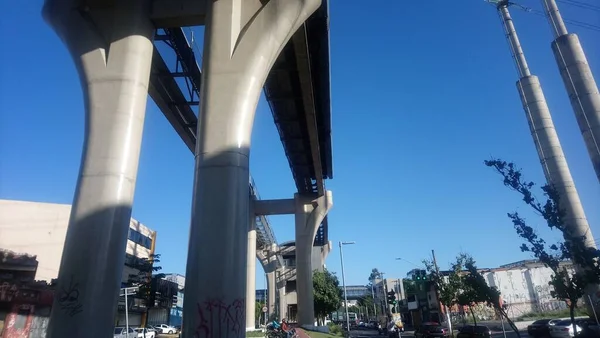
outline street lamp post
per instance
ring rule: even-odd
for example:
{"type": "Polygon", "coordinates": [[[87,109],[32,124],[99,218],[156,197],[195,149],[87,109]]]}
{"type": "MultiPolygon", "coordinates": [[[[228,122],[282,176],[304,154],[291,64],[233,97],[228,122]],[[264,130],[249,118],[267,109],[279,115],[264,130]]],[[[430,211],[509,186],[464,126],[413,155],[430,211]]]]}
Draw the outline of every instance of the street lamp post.
{"type": "Polygon", "coordinates": [[[377,309],[375,301],[374,284],[375,278],[371,283],[372,294],[373,308],[374,312],[375,320],[377,320],[377,309]]]}
{"type": "Polygon", "coordinates": [[[343,258],[343,251],[342,246],[345,245],[355,244],[355,242],[354,241],[348,242],[344,242],[340,241],[339,243],[340,253],[341,264],[342,276],[343,287],[344,293],[344,297],[345,309],[347,328],[348,332],[350,332],[350,325],[348,309],[348,305],[346,288],[345,281],[344,265],[343,258]]]}

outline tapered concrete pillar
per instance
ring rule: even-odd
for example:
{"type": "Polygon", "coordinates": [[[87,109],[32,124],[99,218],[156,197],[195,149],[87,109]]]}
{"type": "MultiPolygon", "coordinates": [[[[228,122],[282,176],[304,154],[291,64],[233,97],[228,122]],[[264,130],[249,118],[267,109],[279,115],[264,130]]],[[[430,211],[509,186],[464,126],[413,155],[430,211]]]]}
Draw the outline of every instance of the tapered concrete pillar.
{"type": "Polygon", "coordinates": [[[552,43],[552,48],[557,63],[574,112],[597,177],[600,182],[600,93],[578,37],[574,34],[566,34],[556,38],[552,43]]]}
{"type": "Polygon", "coordinates": [[[104,8],[109,23],[92,23],[88,14],[79,7],[79,1],[46,0],[42,14],[68,48],[78,70],[85,102],[85,130],[82,160],[58,276],[58,284],[47,333],[49,338],[80,337],[107,337],[112,335],[123,266],[139,159],[153,46],[152,41],[154,29],[147,16],[149,1],[119,1],[104,8]],[[97,31],[99,26],[106,27],[108,31],[97,31]]]}
{"type": "Polygon", "coordinates": [[[269,319],[274,313],[275,315],[276,288],[275,275],[275,271],[270,271],[272,272],[267,272],[267,304],[269,319]]]}
{"type": "Polygon", "coordinates": [[[249,228],[247,238],[247,257],[246,270],[247,268],[246,277],[246,313],[248,314],[246,317],[246,331],[255,331],[255,319],[256,287],[256,262],[257,258],[256,245],[256,218],[253,211],[251,209],[250,213],[249,228]]]}
{"type": "Polygon", "coordinates": [[[287,304],[286,297],[285,286],[278,288],[277,293],[278,291],[279,299],[279,310],[278,317],[279,320],[283,319],[287,319],[287,304]]]}
{"type": "Polygon", "coordinates": [[[314,307],[312,253],[313,242],[318,228],[325,217],[333,205],[332,195],[331,191],[327,191],[324,196],[318,197],[311,195],[295,194],[296,212],[295,216],[296,250],[296,278],[298,317],[298,323],[301,325],[314,325],[315,320],[314,311],[314,307]]]}
{"type": "Polygon", "coordinates": [[[251,134],[256,106],[266,77],[279,53],[301,24],[319,7],[321,0],[221,0],[208,2],[205,30],[202,83],[196,152],[195,173],[189,248],[186,275],[186,300],[184,304],[183,337],[245,337],[246,315],[252,316],[246,309],[247,222],[249,209],[248,187],[249,175],[248,165],[251,134]]]}

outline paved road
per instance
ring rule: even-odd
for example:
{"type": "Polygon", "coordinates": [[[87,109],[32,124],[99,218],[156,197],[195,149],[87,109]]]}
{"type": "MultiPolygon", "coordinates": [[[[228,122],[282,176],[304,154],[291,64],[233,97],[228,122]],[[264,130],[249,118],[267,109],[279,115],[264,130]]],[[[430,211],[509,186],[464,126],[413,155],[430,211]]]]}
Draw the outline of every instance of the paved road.
{"type": "MultiPolygon", "coordinates": [[[[378,337],[383,338],[388,338],[384,335],[378,335],[378,332],[374,330],[351,330],[351,338],[374,338],[378,337]]],[[[401,338],[414,338],[414,331],[407,331],[401,334],[401,338]]],[[[517,334],[512,331],[506,331],[506,338],[518,338],[517,334]]],[[[503,332],[492,332],[492,338],[504,338],[503,332]]],[[[528,338],[528,334],[525,332],[521,332],[521,338],[528,338]]]]}

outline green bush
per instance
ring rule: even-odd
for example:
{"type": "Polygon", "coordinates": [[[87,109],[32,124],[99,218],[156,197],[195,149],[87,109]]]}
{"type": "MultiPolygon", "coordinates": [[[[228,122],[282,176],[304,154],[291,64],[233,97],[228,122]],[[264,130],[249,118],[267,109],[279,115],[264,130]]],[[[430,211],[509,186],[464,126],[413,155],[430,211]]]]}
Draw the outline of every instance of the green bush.
{"type": "Polygon", "coordinates": [[[328,325],[330,334],[335,335],[341,335],[343,331],[340,325],[338,325],[333,323],[329,323],[328,325]]]}
{"type": "MultiPolygon", "coordinates": [[[[569,309],[565,309],[561,310],[542,312],[534,312],[528,313],[517,318],[517,321],[524,321],[541,319],[552,318],[566,318],[570,317],[569,309]]],[[[583,309],[575,308],[575,316],[586,316],[587,312],[583,309]]]]}
{"type": "Polygon", "coordinates": [[[265,333],[263,331],[259,330],[255,331],[250,331],[246,332],[246,337],[264,337],[265,335],[265,333]]]}

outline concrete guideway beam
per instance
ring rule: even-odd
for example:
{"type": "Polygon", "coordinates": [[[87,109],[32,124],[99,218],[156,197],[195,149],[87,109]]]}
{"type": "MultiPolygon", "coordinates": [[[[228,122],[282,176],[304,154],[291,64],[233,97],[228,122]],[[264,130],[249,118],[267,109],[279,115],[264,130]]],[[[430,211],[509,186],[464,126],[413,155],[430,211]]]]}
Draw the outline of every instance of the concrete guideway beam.
{"type": "Polygon", "coordinates": [[[313,284],[312,251],[314,239],[318,228],[325,217],[333,205],[333,200],[331,191],[326,191],[323,196],[307,195],[295,194],[295,200],[296,206],[295,221],[296,269],[297,291],[298,324],[303,325],[314,325],[314,303],[313,284]]]}
{"type": "Polygon", "coordinates": [[[106,10],[111,12],[110,23],[103,24],[108,30],[98,31],[76,1],[46,0],[42,15],[60,37],[70,52],[79,74],[85,102],[85,125],[84,144],[81,165],[59,271],[57,293],[54,299],[48,330],[48,338],[75,337],[106,337],[112,335],[124,260],[124,256],[130,220],[139,160],[153,47],[152,42],[154,31],[148,17],[149,1],[119,1],[106,10]]]}
{"type": "Polygon", "coordinates": [[[183,337],[245,337],[246,315],[252,316],[246,309],[246,295],[249,199],[248,194],[250,140],[255,111],[262,87],[270,69],[281,50],[298,28],[321,5],[321,0],[221,0],[208,2],[205,29],[201,102],[197,135],[195,174],[189,249],[186,273],[186,300],[184,304],[183,337]],[[229,319],[223,320],[223,315],[229,319]]]}

